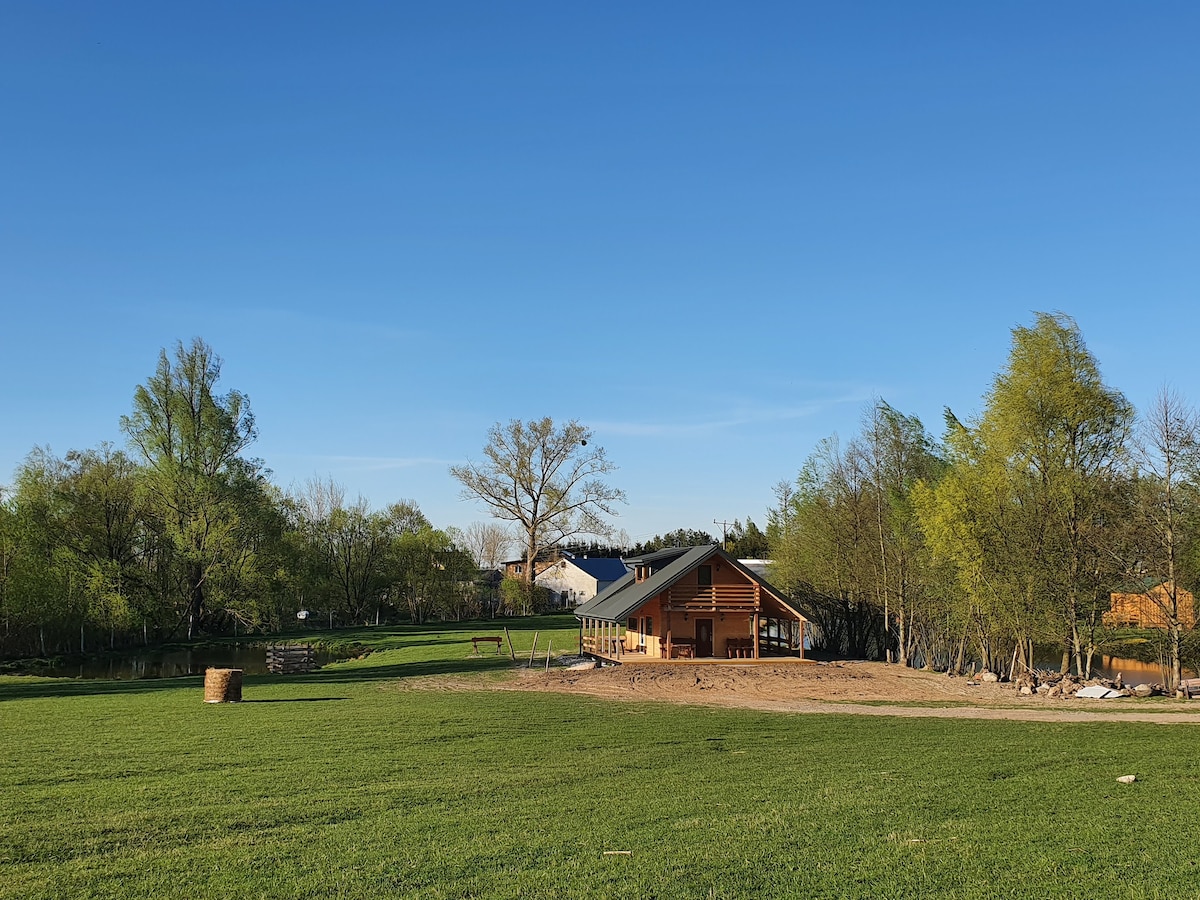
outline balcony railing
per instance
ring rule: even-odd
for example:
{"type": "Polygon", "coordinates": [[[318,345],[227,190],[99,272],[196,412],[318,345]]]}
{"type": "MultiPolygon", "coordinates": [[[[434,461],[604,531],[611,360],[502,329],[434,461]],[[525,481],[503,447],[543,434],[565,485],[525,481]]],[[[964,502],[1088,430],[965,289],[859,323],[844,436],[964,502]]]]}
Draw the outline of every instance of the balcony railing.
{"type": "Polygon", "coordinates": [[[758,608],[760,599],[759,588],[755,585],[713,585],[709,586],[687,585],[677,585],[668,589],[666,598],[667,606],[672,609],[694,610],[713,609],[735,609],[752,611],[758,608]]]}

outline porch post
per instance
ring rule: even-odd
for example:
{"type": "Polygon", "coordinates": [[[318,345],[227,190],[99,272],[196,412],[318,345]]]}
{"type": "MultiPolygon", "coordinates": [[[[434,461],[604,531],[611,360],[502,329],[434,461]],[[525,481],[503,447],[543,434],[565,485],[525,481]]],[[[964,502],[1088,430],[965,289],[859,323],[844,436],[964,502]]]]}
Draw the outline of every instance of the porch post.
{"type": "Polygon", "coordinates": [[[799,657],[801,660],[805,659],[804,636],[805,638],[805,624],[802,619],[799,623],[800,638],[799,649],[799,657]]]}
{"type": "Polygon", "coordinates": [[[752,625],[753,637],[753,655],[755,659],[760,659],[760,639],[759,635],[760,621],[759,611],[756,609],[753,615],[752,625]]]}

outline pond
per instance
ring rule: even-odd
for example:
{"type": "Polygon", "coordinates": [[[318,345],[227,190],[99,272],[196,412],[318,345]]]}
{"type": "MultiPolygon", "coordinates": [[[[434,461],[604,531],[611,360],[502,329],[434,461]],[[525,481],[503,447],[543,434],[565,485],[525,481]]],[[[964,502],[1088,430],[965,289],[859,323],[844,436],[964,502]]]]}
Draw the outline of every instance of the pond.
{"type": "MultiPolygon", "coordinates": [[[[1114,679],[1120,674],[1125,685],[1136,685],[1140,683],[1160,683],[1164,681],[1164,672],[1158,663],[1143,662],[1135,659],[1098,655],[1092,658],[1092,675],[1114,679]]],[[[1039,654],[1035,658],[1035,667],[1043,670],[1058,671],[1061,666],[1061,655],[1039,654]]],[[[1184,669],[1184,677],[1193,677],[1194,673],[1184,669]]]]}
{"type": "MultiPolygon", "coordinates": [[[[68,664],[31,667],[21,672],[25,674],[53,677],[69,677],[91,679],[115,679],[122,680],[202,675],[208,667],[240,668],[248,675],[266,674],[266,646],[261,644],[221,644],[191,648],[150,651],[108,655],[100,658],[91,658],[68,664]]],[[[342,657],[319,648],[314,652],[319,666],[342,657]]]]}

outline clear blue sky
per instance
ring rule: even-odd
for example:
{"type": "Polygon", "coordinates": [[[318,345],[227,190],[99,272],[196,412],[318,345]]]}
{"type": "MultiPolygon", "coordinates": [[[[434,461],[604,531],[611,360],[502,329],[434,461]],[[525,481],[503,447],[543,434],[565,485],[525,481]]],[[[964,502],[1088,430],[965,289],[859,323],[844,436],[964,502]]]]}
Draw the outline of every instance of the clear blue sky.
{"type": "Polygon", "coordinates": [[[1195,365],[1200,264],[1200,7],[1193,2],[829,3],[61,3],[7,1],[0,15],[0,482],[35,444],[65,451],[122,439],[117,422],[164,347],[202,335],[225,360],[223,384],[248,393],[262,433],[256,448],[282,486],[327,474],[379,505],[412,497],[439,526],[487,518],[459,497],[446,466],[479,453],[490,424],[511,418],[576,418],[595,429],[630,500],[618,524],[634,537],[748,515],[763,525],[773,483],[793,476],[822,436],[854,433],[864,405],[877,394],[940,434],[942,407],[971,416],[1007,354],[1011,328],[1048,309],[1075,316],[1108,381],[1141,407],[1164,381],[1200,402],[1195,365]]]}

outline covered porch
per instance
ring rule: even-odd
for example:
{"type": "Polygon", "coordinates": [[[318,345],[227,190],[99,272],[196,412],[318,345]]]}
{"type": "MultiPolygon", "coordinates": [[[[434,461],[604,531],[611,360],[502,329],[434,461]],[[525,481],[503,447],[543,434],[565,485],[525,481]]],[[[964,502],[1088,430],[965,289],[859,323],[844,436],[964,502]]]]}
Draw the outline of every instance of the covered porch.
{"type": "Polygon", "coordinates": [[[584,616],[580,621],[580,652],[601,660],[617,662],[670,662],[681,661],[704,662],[805,660],[806,619],[790,610],[769,610],[759,607],[748,610],[738,605],[729,607],[711,602],[702,604],[693,599],[680,603],[663,602],[648,604],[623,621],[584,616]]]}

